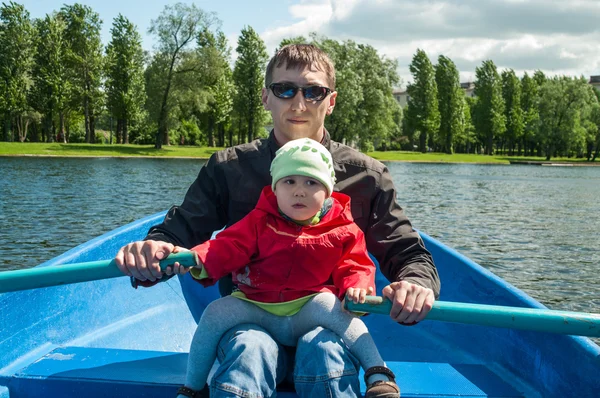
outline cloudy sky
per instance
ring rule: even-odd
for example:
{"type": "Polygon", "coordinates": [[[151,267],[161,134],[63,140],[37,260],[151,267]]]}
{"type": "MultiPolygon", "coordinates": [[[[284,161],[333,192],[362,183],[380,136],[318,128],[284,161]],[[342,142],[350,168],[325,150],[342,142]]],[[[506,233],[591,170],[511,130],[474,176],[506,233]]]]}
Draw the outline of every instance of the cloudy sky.
{"type": "MultiPolygon", "coordinates": [[[[215,12],[222,22],[222,29],[229,38],[233,48],[242,27],[250,25],[263,37],[270,54],[283,38],[317,32],[330,38],[370,44],[388,58],[398,60],[398,71],[405,85],[412,78],[407,68],[417,48],[424,49],[434,64],[440,54],[450,57],[456,64],[461,74],[461,81],[470,81],[475,79],[475,68],[485,59],[492,59],[500,69],[512,68],[520,75],[525,71],[540,69],[546,73],[589,76],[600,74],[600,0],[449,0],[445,1],[425,0],[280,0],[257,1],[237,0],[207,0],[194,2],[201,9],[215,12]]],[[[151,49],[155,41],[146,33],[151,19],[157,17],[167,2],[148,0],[81,0],[96,10],[104,21],[103,39],[108,42],[111,21],[118,13],[122,13],[137,25],[144,38],[144,48],[151,49]]],[[[66,1],[44,0],[21,0],[35,18],[59,8],[66,1]]]]}

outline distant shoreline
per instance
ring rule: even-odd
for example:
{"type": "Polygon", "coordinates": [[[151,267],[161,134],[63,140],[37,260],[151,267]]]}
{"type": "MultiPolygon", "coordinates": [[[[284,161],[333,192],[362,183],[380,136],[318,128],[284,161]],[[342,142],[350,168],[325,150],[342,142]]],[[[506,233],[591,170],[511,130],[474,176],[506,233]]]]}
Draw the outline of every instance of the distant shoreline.
{"type": "MultiPolygon", "coordinates": [[[[391,159],[379,159],[375,156],[371,155],[376,159],[382,162],[415,163],[426,164],[462,164],[485,165],[524,165],[554,167],[583,167],[588,166],[595,167],[600,166],[600,162],[575,162],[553,161],[514,161],[498,162],[447,160],[391,159]]],[[[47,154],[0,154],[0,158],[16,158],[20,157],[43,158],[74,158],[85,159],[104,158],[133,159],[137,158],[144,159],[187,159],[208,160],[211,156],[181,156],[159,155],[115,155],[101,154],[97,155],[65,154],[61,155],[47,154]]]]}
{"type": "Polygon", "coordinates": [[[41,154],[0,154],[0,157],[8,157],[12,158],[19,157],[32,157],[55,158],[122,158],[126,159],[133,158],[142,158],[149,159],[147,158],[166,159],[193,159],[208,160],[210,157],[186,156],[167,156],[137,155],[63,155],[41,154]]]}
{"type": "MultiPolygon", "coordinates": [[[[225,148],[217,147],[177,146],[179,145],[165,146],[159,150],[152,145],[114,144],[85,144],[77,143],[71,144],[49,143],[4,143],[0,144],[0,158],[16,157],[75,158],[120,158],[124,159],[138,158],[190,159],[208,160],[212,154],[225,148]]],[[[545,157],[529,157],[521,156],[464,154],[458,153],[450,154],[430,152],[425,153],[406,151],[375,151],[366,153],[381,162],[397,162],[431,164],[474,164],[487,165],[491,164],[514,165],[535,165],[560,167],[579,166],[600,166],[600,162],[587,162],[582,159],[578,160],[571,158],[556,158],[546,162],[545,157]]]]}

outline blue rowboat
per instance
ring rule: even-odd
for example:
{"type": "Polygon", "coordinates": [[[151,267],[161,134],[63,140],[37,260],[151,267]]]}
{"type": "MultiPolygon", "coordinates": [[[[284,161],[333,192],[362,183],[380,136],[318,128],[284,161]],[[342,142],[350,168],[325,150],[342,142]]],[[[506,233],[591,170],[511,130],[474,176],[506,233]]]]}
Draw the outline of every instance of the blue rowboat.
{"type": "MultiPolygon", "coordinates": [[[[219,296],[217,287],[204,289],[186,277],[179,279],[175,278],[147,289],[133,289],[125,277],[0,294],[0,398],[31,397],[156,397],[175,396],[176,387],[183,384],[189,344],[198,318],[207,304],[219,296]]],[[[387,363],[396,373],[403,397],[448,397],[452,396],[485,397],[600,397],[600,348],[588,338],[549,333],[427,320],[416,326],[408,327],[397,325],[386,316],[371,315],[365,319],[387,363]]],[[[432,252],[442,280],[442,301],[448,301],[543,309],[541,304],[460,254],[423,233],[427,248],[432,252]]],[[[111,259],[125,243],[143,238],[149,227],[159,222],[166,213],[160,213],[137,221],[85,243],[40,266],[45,266],[111,259]]],[[[377,275],[378,292],[387,282],[382,275],[377,275]]],[[[290,392],[281,392],[279,396],[296,396],[290,392]]]]}

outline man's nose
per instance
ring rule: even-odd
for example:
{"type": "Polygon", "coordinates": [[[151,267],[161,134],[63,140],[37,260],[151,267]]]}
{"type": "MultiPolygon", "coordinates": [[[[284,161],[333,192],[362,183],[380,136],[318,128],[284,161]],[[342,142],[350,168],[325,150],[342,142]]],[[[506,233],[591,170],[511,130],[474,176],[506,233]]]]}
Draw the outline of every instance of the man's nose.
{"type": "Polygon", "coordinates": [[[296,94],[292,99],[292,110],[296,110],[303,111],[306,109],[306,100],[305,100],[303,92],[299,89],[296,94]]]}

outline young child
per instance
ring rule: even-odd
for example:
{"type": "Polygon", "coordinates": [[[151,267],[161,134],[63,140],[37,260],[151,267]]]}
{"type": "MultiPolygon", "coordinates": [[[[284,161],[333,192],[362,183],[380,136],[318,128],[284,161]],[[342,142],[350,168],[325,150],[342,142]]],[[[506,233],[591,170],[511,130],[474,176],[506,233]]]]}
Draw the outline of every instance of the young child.
{"type": "MultiPolygon", "coordinates": [[[[231,273],[239,290],[208,305],[202,315],[191,344],[185,386],[179,389],[178,397],[194,397],[204,387],[216,356],[216,347],[223,334],[232,327],[244,323],[259,324],[283,345],[295,346],[298,338],[317,326],[322,326],[338,334],[365,369],[365,380],[367,384],[367,397],[400,397],[394,374],[385,365],[364,323],[354,315],[344,310],[341,300],[346,296],[356,302],[364,302],[365,296],[373,292],[375,267],[368,255],[363,233],[353,221],[350,210],[350,197],[333,191],[335,176],[331,155],[324,146],[313,140],[304,138],[289,142],[279,149],[271,165],[272,185],[264,188],[255,209],[237,223],[219,233],[216,238],[193,248],[201,264],[191,269],[192,276],[204,286],[212,285],[221,277],[231,273]]],[[[187,272],[181,266],[179,273],[187,272]]]]}

